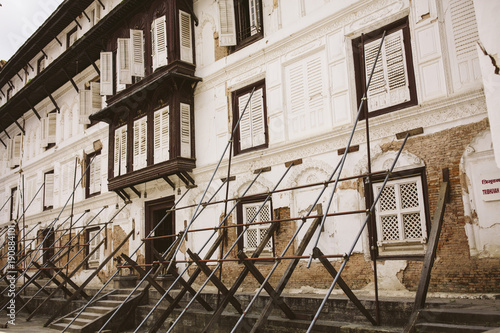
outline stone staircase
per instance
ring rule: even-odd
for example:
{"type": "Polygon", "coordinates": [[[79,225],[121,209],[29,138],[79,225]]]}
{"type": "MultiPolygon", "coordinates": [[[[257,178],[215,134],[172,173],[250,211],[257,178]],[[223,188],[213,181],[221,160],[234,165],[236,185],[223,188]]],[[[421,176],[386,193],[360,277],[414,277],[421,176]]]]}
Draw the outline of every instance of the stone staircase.
{"type": "Polygon", "coordinates": [[[459,333],[475,333],[484,332],[500,326],[500,312],[489,309],[471,309],[437,308],[435,309],[425,309],[420,312],[416,326],[416,332],[435,332],[444,333],[448,332],[459,333]]]}
{"type": "MultiPolygon", "coordinates": [[[[86,309],[71,325],[66,331],[72,333],[87,333],[94,332],[100,329],[112,314],[125,300],[131,290],[123,289],[119,290],[116,290],[102,299],[100,299],[86,309]]],[[[74,318],[79,311],[79,310],[72,312],[65,316],[53,322],[49,327],[55,329],[62,331],[74,318]]],[[[122,324],[124,319],[121,315],[116,315],[106,329],[122,324]]],[[[137,296],[134,296],[123,306],[121,310],[126,311],[128,305],[135,301],[137,296]]],[[[133,316],[130,317],[133,320],[133,316]]],[[[133,326],[133,321],[131,323],[133,326]]]]}

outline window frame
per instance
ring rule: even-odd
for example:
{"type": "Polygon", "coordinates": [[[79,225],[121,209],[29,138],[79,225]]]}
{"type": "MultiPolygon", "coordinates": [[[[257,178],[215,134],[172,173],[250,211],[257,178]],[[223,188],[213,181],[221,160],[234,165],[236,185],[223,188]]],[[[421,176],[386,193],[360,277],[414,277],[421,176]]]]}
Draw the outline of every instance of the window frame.
{"type": "MultiPolygon", "coordinates": [[[[420,178],[422,192],[419,195],[424,207],[421,208],[423,214],[425,230],[422,230],[422,238],[416,239],[393,241],[387,241],[379,240],[381,227],[379,224],[378,214],[376,210],[372,215],[369,227],[370,238],[370,247],[374,249],[374,253],[377,258],[391,259],[412,258],[421,258],[424,256],[431,226],[431,221],[429,207],[429,195],[427,183],[425,167],[405,170],[392,173],[388,182],[401,182],[407,179],[418,177],[420,178]]],[[[377,175],[372,177],[371,183],[365,182],[365,193],[369,193],[366,197],[366,203],[367,207],[371,207],[375,196],[379,193],[374,190],[375,185],[384,181],[386,175],[377,175]]],[[[380,202],[376,205],[379,206],[380,202]]]]}
{"type": "MultiPolygon", "coordinates": [[[[247,223],[244,218],[243,210],[245,205],[256,204],[260,207],[265,200],[267,196],[263,194],[262,196],[254,197],[250,199],[242,199],[237,205],[236,211],[237,227],[237,238],[242,233],[245,227],[243,224],[247,223]]],[[[246,246],[246,242],[248,230],[244,233],[246,234],[238,240],[238,251],[243,251],[249,256],[253,255],[255,249],[252,248],[250,249],[246,246]]],[[[261,252],[261,256],[274,256],[276,248],[275,243],[275,234],[270,238],[271,246],[271,251],[265,249],[261,252]]],[[[271,198],[265,203],[269,205],[270,214],[272,221],[274,212],[273,209],[272,200],[271,198]]],[[[256,228],[260,229],[267,224],[263,224],[256,228]]],[[[269,228],[271,225],[269,223],[269,228]]],[[[259,243],[257,247],[260,245],[259,243]]]]}
{"type": "MultiPolygon", "coordinates": [[[[102,240],[101,238],[102,236],[100,232],[100,228],[96,226],[97,227],[90,227],[85,230],[85,257],[89,255],[90,253],[98,243],[102,240]],[[88,244],[90,240],[93,236],[90,235],[94,232],[97,232],[99,235],[95,238],[94,239],[95,243],[93,247],[92,244],[88,244]]],[[[89,257],[86,263],[86,269],[94,269],[98,268],[100,263],[101,257],[101,249],[99,248],[94,254],[94,256],[98,257],[94,260],[92,260],[89,257]]]]}
{"type": "Polygon", "coordinates": [[[18,215],[17,212],[14,212],[15,207],[17,210],[18,202],[18,186],[11,188],[11,193],[10,212],[10,220],[12,221],[16,220],[13,218],[15,218],[14,214],[18,215]]]}
{"type": "Polygon", "coordinates": [[[364,45],[370,42],[381,38],[384,31],[386,31],[386,36],[397,31],[402,30],[406,70],[407,71],[408,87],[410,96],[410,100],[373,111],[368,111],[368,103],[364,103],[362,112],[359,119],[365,119],[365,115],[368,114],[368,118],[375,117],[384,114],[403,109],[418,104],[418,98],[416,89],[415,70],[411,45],[411,40],[408,16],[390,24],[363,35],[353,40],[352,44],[356,86],[357,105],[358,109],[366,87],[367,75],[365,68],[364,49],[364,45]]]}
{"type": "Polygon", "coordinates": [[[43,200],[43,209],[44,211],[49,210],[54,208],[54,193],[55,181],[54,170],[49,170],[51,171],[44,172],[44,176],[43,181],[44,181],[43,200]],[[48,175],[51,174],[53,178],[52,189],[52,194],[51,192],[52,198],[51,197],[52,202],[52,205],[46,205],[47,191],[47,185],[46,183],[47,179],[47,175],[48,175]]]}
{"type": "Polygon", "coordinates": [[[79,36],[75,36],[75,40],[70,44],[72,36],[76,34],[77,34],[78,27],[76,26],[70,30],[66,35],[66,49],[68,49],[77,41],[78,37],[79,36]]]}
{"type": "MultiPolygon", "coordinates": [[[[246,37],[242,37],[244,27],[242,26],[245,22],[242,22],[243,10],[242,3],[243,1],[248,2],[248,0],[234,0],[235,22],[236,43],[235,50],[237,50],[255,42],[256,41],[264,37],[263,16],[262,0],[254,0],[258,8],[256,12],[258,16],[256,17],[258,22],[257,31],[256,33],[246,37]]],[[[249,19],[249,29],[253,28],[250,24],[252,19],[249,19]]],[[[249,7],[249,15],[251,10],[249,7]]]]}
{"type": "MultiPolygon", "coordinates": [[[[85,198],[90,198],[101,194],[102,190],[102,180],[100,183],[100,187],[99,191],[94,192],[90,194],[91,177],[92,173],[91,171],[92,167],[96,163],[101,163],[100,158],[102,158],[101,154],[101,150],[99,150],[94,152],[87,155],[86,154],[85,165],[90,167],[86,168],[85,178],[86,182],[85,183],[85,198]],[[89,166],[90,163],[93,159],[93,163],[89,166]],[[96,157],[99,156],[99,159],[96,157]]],[[[101,176],[101,181],[102,179],[102,171],[100,172],[101,176]]]]}
{"type": "MultiPolygon", "coordinates": [[[[236,155],[253,151],[268,148],[269,144],[269,133],[267,119],[267,110],[266,93],[265,80],[262,80],[255,83],[245,87],[232,92],[232,100],[233,130],[238,121],[240,113],[239,112],[239,98],[247,94],[251,93],[252,89],[255,88],[255,91],[262,88],[263,108],[263,112],[264,132],[265,142],[262,144],[243,149],[241,147],[240,137],[241,121],[238,128],[235,132],[234,137],[234,155],[236,155]]],[[[248,110],[244,112],[247,114],[248,110]]]]}

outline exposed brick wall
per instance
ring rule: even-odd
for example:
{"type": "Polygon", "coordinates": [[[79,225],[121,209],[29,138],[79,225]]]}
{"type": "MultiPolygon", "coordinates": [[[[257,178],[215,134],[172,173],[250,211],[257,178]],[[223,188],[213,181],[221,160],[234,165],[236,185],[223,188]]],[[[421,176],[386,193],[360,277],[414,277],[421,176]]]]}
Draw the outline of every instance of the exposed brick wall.
{"type": "MultiPolygon", "coordinates": [[[[429,195],[430,215],[432,219],[437,204],[439,188],[442,181],[442,169],[449,168],[451,189],[450,202],[446,207],[443,226],[431,279],[429,291],[442,292],[477,293],[500,292],[500,259],[470,258],[468,241],[465,232],[465,224],[459,164],[466,147],[478,133],[488,128],[487,119],[476,123],[462,126],[432,134],[410,137],[406,145],[405,150],[421,158],[425,164],[429,195]]],[[[314,261],[310,269],[306,268],[306,260],[299,263],[287,285],[288,289],[297,289],[306,286],[317,288],[328,288],[334,280],[319,262],[314,261]]],[[[342,275],[342,277],[352,289],[361,289],[373,281],[373,264],[362,254],[357,253],[351,257],[342,275]]],[[[403,272],[394,272],[408,290],[416,290],[420,276],[422,261],[410,261],[403,272]]],[[[296,222],[282,222],[275,237],[275,255],[279,257],[296,229],[296,222]]],[[[243,268],[242,264],[235,262],[224,262],[222,273],[222,280],[229,289],[243,268]]],[[[283,259],[270,280],[271,285],[276,286],[290,261],[283,259]]],[[[252,292],[261,285],[249,274],[242,285],[244,291],[252,292]]],[[[287,206],[274,210],[274,219],[285,219],[290,217],[290,210],[287,206]]],[[[273,266],[274,262],[255,264],[265,277],[273,266]]],[[[224,252],[237,238],[236,228],[229,228],[228,239],[224,252]]],[[[382,151],[399,150],[401,140],[383,146],[382,151]]],[[[297,241],[285,255],[292,255],[298,247],[297,241]]],[[[206,276],[201,274],[196,283],[200,284],[205,281],[206,276]]],[[[338,271],[341,261],[330,261],[338,271]]],[[[236,258],[237,247],[230,254],[229,258],[236,258]]],[[[192,266],[190,273],[196,268],[192,266]]]]}

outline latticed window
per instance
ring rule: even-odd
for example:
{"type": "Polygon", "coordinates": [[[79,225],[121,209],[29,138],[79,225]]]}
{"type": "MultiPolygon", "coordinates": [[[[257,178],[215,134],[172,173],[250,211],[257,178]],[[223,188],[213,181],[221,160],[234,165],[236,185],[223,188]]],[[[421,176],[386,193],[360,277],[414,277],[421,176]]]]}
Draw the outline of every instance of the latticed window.
{"type": "MultiPolygon", "coordinates": [[[[380,196],[379,200],[376,206],[376,216],[379,246],[390,243],[413,242],[411,241],[426,242],[426,235],[425,207],[422,186],[422,181],[420,176],[390,181],[386,185],[380,196]]],[[[382,187],[382,183],[373,184],[374,192],[375,197],[382,187]]]]}
{"type": "MultiPolygon", "coordinates": [[[[257,222],[272,221],[271,203],[267,201],[262,207],[262,202],[253,203],[243,204],[242,208],[243,216],[243,223],[247,224],[248,223],[252,224],[257,222]]],[[[243,247],[245,252],[250,252],[255,251],[268,232],[270,225],[266,223],[264,224],[260,224],[250,225],[244,235],[244,243],[243,247]]],[[[265,246],[264,251],[273,252],[273,241],[271,237],[265,246]]]]}

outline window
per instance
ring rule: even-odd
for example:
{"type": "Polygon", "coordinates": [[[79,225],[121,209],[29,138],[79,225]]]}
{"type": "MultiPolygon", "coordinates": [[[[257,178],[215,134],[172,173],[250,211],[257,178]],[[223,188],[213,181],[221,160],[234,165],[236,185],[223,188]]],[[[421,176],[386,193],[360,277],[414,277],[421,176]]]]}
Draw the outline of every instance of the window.
{"type": "Polygon", "coordinates": [[[406,18],[395,23],[365,35],[353,41],[354,56],[358,103],[360,102],[362,97],[378,51],[383,31],[387,31],[367,94],[368,116],[375,116],[417,104],[417,100],[409,30],[408,19],[406,18]]]}
{"type": "Polygon", "coordinates": [[[114,136],[115,140],[114,151],[114,177],[126,174],[127,170],[127,125],[123,125],[115,130],[115,134],[114,136]]]}
{"type": "MultiPolygon", "coordinates": [[[[413,254],[423,254],[425,244],[427,240],[427,229],[428,213],[422,175],[413,175],[413,176],[390,180],[387,183],[379,199],[375,208],[376,213],[375,218],[376,222],[377,242],[379,254],[384,255],[413,254]]],[[[373,197],[378,194],[382,186],[382,182],[373,183],[373,197]]]]}
{"type": "Polygon", "coordinates": [[[181,155],[183,157],[190,158],[192,157],[191,134],[191,109],[190,104],[180,103],[180,129],[181,139],[180,137],[181,155]]]}
{"type": "Polygon", "coordinates": [[[100,230],[97,226],[96,228],[90,228],[86,230],[86,245],[87,243],[86,252],[86,256],[90,254],[93,250],[94,252],[89,258],[87,262],[87,268],[90,269],[99,267],[100,257],[100,248],[94,251],[100,242],[101,238],[100,230]]]}
{"type": "Polygon", "coordinates": [[[154,164],[169,160],[170,156],[169,149],[169,106],[166,107],[154,112],[154,164]]]}
{"type": "Polygon", "coordinates": [[[235,134],[235,154],[255,149],[264,148],[268,147],[267,119],[265,92],[265,87],[264,80],[254,85],[244,88],[233,93],[233,117],[235,126],[241,114],[245,111],[235,134]],[[255,89],[252,95],[252,90],[255,86],[255,89]]]}
{"type": "Polygon", "coordinates": [[[41,73],[45,68],[46,66],[46,60],[45,56],[43,56],[39,58],[37,62],[37,74],[41,73]]]}
{"type": "Polygon", "coordinates": [[[147,116],[145,116],[134,121],[133,131],[134,131],[133,159],[133,171],[146,167],[147,163],[147,116]]]}
{"type": "MultiPolygon", "coordinates": [[[[250,224],[272,220],[272,210],[271,203],[269,200],[262,206],[265,201],[261,200],[260,201],[246,202],[239,204],[238,209],[238,224],[250,224]]],[[[265,237],[270,226],[271,225],[266,223],[264,224],[260,224],[250,225],[240,241],[239,247],[245,252],[249,253],[250,255],[259,247],[261,240],[265,237]]],[[[268,255],[272,255],[274,250],[273,243],[273,237],[271,237],[265,246],[263,253],[268,255]]],[[[241,225],[238,229],[238,235],[246,228],[241,225]]]]}
{"type": "Polygon", "coordinates": [[[86,198],[92,197],[101,193],[101,156],[100,151],[87,155],[86,161],[86,165],[89,166],[86,172],[86,185],[85,189],[86,193],[86,198]]]}
{"type": "Polygon", "coordinates": [[[22,140],[22,136],[23,135],[19,134],[9,139],[8,149],[9,167],[11,168],[15,168],[19,166],[20,164],[21,158],[22,140]]]}
{"type": "Polygon", "coordinates": [[[328,124],[327,104],[326,99],[328,94],[326,90],[327,85],[325,75],[327,71],[323,54],[314,54],[302,60],[286,66],[285,71],[287,114],[288,125],[291,137],[296,138],[309,134],[314,131],[324,128],[328,124]]]}
{"type": "Polygon", "coordinates": [[[67,49],[71,47],[75,42],[77,39],[77,27],[74,27],[71,31],[67,33],[66,40],[67,49]]]}
{"type": "Polygon", "coordinates": [[[100,77],[100,95],[109,96],[113,94],[113,52],[101,52],[100,55],[101,76],[100,77]]]}
{"type": "Polygon", "coordinates": [[[47,116],[41,119],[41,128],[42,126],[41,139],[42,147],[49,149],[55,146],[56,141],[56,137],[57,115],[55,111],[53,111],[49,113],[48,112],[47,116]]]}
{"type": "Polygon", "coordinates": [[[50,259],[51,260],[55,253],[55,233],[50,229],[48,228],[41,231],[39,231],[39,242],[42,242],[42,248],[41,252],[43,252],[43,263],[47,263],[50,259]]]}
{"type": "Polygon", "coordinates": [[[11,189],[11,193],[10,210],[10,220],[17,220],[18,214],[18,194],[17,187],[15,187],[11,189]]]}
{"type": "Polygon", "coordinates": [[[164,66],[168,64],[167,53],[167,43],[166,24],[166,20],[165,15],[154,20],[152,24],[152,35],[152,63],[153,71],[160,67],[164,66]]]}
{"type": "Polygon", "coordinates": [[[44,176],[44,187],[43,204],[44,210],[52,209],[54,204],[54,171],[52,170],[50,171],[45,173],[44,176]]]}
{"type": "Polygon", "coordinates": [[[189,63],[193,63],[193,53],[192,42],[191,15],[183,11],[179,11],[180,47],[180,59],[189,63]]]}
{"type": "Polygon", "coordinates": [[[91,26],[93,26],[98,23],[101,18],[101,7],[99,3],[96,3],[94,7],[91,9],[89,17],[90,17],[91,22],[91,26]]]}
{"type": "Polygon", "coordinates": [[[80,112],[79,124],[90,124],[91,122],[89,118],[91,114],[100,110],[102,105],[102,100],[100,94],[100,87],[98,82],[90,82],[90,90],[84,89],[79,90],[80,112]]]}
{"type": "Polygon", "coordinates": [[[243,46],[263,37],[262,12],[262,5],[261,0],[220,0],[218,3],[220,28],[219,35],[219,46],[243,46]]]}

